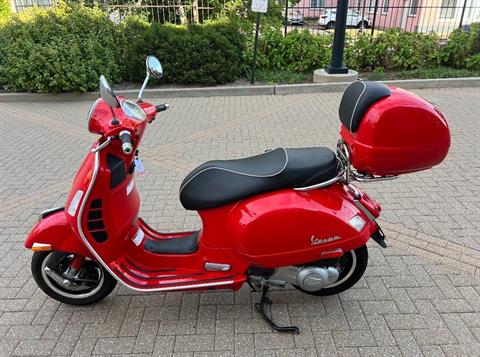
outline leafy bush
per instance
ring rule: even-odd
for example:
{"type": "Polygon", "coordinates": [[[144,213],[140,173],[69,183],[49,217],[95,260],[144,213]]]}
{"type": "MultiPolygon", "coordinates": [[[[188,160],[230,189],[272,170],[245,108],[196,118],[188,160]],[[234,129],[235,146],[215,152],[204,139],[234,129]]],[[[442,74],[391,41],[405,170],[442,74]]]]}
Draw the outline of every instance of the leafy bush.
{"type": "Polygon", "coordinates": [[[439,52],[440,46],[437,36],[433,34],[426,34],[406,32],[396,29],[390,29],[374,37],[368,34],[364,34],[354,41],[350,41],[348,51],[346,51],[346,62],[349,67],[360,70],[373,70],[377,68],[381,68],[385,71],[400,70],[405,70],[438,65],[440,61],[439,52]]]}
{"type": "Polygon", "coordinates": [[[8,0],[0,0],[0,21],[5,18],[9,16],[11,14],[10,1],[8,0]]]}
{"type": "Polygon", "coordinates": [[[245,39],[237,25],[225,19],[200,25],[179,26],[166,24],[162,25],[155,23],[150,25],[138,18],[131,18],[121,26],[126,37],[125,51],[123,56],[126,60],[125,65],[125,75],[128,80],[138,81],[143,79],[145,71],[144,63],[146,55],[151,54],[157,56],[162,63],[165,75],[161,82],[171,82],[188,84],[193,83],[208,85],[230,82],[234,80],[240,75],[243,53],[245,49],[245,39]]]}
{"type": "Polygon", "coordinates": [[[475,63],[475,56],[480,53],[480,23],[475,23],[470,25],[469,29],[466,31],[462,29],[457,29],[449,36],[449,40],[441,50],[441,60],[443,64],[456,68],[464,68],[467,64],[471,66],[474,61],[475,63]],[[472,55],[474,58],[470,59],[468,58],[472,55]]]}
{"type": "Polygon", "coordinates": [[[114,82],[121,80],[120,67],[118,63],[119,53],[117,47],[117,32],[114,25],[100,9],[60,3],[56,8],[46,10],[32,8],[14,16],[0,27],[0,84],[10,90],[45,92],[79,91],[83,92],[97,89],[99,74],[103,73],[114,82]]]}
{"type": "MultiPolygon", "coordinates": [[[[326,65],[329,61],[331,57],[331,51],[332,37],[324,35],[313,35],[307,30],[301,31],[295,30],[290,32],[284,37],[280,30],[273,28],[268,28],[263,30],[262,34],[259,40],[257,63],[258,68],[284,70],[301,73],[311,72],[326,65]]],[[[251,63],[251,59],[253,55],[253,45],[248,45],[249,51],[247,54],[247,63],[251,63]]]]}
{"type": "Polygon", "coordinates": [[[99,7],[87,7],[79,5],[60,3],[60,5],[48,10],[33,8],[16,15],[0,26],[0,86],[13,91],[56,92],[86,91],[98,89],[98,76],[103,73],[111,83],[117,83],[123,80],[142,81],[145,75],[145,59],[148,54],[156,55],[165,67],[165,76],[163,81],[179,83],[195,83],[209,85],[233,81],[240,75],[243,54],[245,49],[245,38],[237,25],[227,20],[211,22],[201,25],[182,26],[150,24],[137,16],[131,16],[119,25],[113,24],[99,7]]]}

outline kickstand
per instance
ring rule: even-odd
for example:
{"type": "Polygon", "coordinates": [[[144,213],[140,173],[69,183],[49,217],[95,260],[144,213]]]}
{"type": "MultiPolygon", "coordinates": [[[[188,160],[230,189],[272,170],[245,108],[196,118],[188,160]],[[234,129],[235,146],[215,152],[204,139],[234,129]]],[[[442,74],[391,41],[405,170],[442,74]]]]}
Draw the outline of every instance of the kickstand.
{"type": "Polygon", "coordinates": [[[299,328],[296,326],[279,326],[274,323],[271,318],[266,313],[266,305],[272,305],[272,300],[268,296],[269,285],[263,285],[262,291],[262,295],[261,299],[259,303],[255,303],[255,307],[257,311],[262,317],[275,331],[282,332],[291,332],[299,334],[299,328]]]}

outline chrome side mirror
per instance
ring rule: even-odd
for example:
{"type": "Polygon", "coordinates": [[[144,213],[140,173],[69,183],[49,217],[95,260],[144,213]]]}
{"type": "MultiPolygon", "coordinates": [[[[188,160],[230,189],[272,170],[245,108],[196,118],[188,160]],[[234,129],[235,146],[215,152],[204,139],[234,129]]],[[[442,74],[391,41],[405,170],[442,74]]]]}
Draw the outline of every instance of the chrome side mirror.
{"type": "Polygon", "coordinates": [[[156,57],[152,56],[148,56],[146,60],[147,74],[148,74],[157,79],[160,79],[163,75],[163,70],[162,66],[160,62],[156,57]]]}
{"type": "Polygon", "coordinates": [[[109,85],[106,79],[102,74],[100,77],[100,81],[99,85],[100,89],[100,95],[103,101],[109,105],[111,107],[120,107],[120,104],[118,100],[113,91],[109,85]]]}
{"type": "Polygon", "coordinates": [[[160,79],[163,75],[163,70],[162,66],[160,62],[156,57],[152,56],[148,56],[146,59],[146,77],[140,90],[137,98],[137,102],[140,102],[142,99],[143,93],[151,75],[153,78],[160,79]]]}

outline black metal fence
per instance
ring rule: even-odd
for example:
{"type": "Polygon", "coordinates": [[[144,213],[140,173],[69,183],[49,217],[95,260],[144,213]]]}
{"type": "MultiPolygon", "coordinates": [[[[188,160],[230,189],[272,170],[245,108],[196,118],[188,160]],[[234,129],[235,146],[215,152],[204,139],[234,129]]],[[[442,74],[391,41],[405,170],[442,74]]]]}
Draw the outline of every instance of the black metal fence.
{"type": "MultiPolygon", "coordinates": [[[[363,31],[368,31],[374,35],[389,28],[399,28],[409,32],[435,33],[442,39],[447,38],[452,31],[459,27],[466,27],[475,22],[480,22],[480,0],[350,0],[347,18],[347,31],[350,36],[355,36],[363,31]]],[[[337,0],[301,0],[296,2],[290,2],[285,9],[285,32],[295,28],[304,28],[316,33],[328,33],[334,31],[337,0]]]]}
{"type": "MultiPolygon", "coordinates": [[[[455,28],[468,26],[472,23],[480,21],[480,0],[350,0],[347,21],[347,31],[349,35],[354,37],[363,31],[369,31],[374,35],[389,28],[399,28],[409,32],[436,33],[442,39],[446,39],[455,28]]],[[[228,0],[96,0],[109,11],[112,20],[119,21],[127,14],[133,13],[145,15],[150,21],[165,23],[188,23],[201,22],[218,14],[228,0]]],[[[328,33],[334,31],[337,0],[277,0],[286,1],[285,16],[285,32],[298,28],[307,29],[315,33],[328,33]]],[[[14,0],[16,12],[31,6],[51,6],[55,0],[14,0]]]]}
{"type": "Polygon", "coordinates": [[[134,13],[144,15],[152,22],[181,24],[190,23],[200,23],[207,19],[211,18],[214,14],[219,12],[222,4],[223,6],[223,0],[135,0],[104,0],[106,8],[110,14],[110,17],[116,20],[121,20],[125,15],[134,13]]]}
{"type": "MultiPolygon", "coordinates": [[[[121,21],[127,14],[136,14],[144,16],[151,22],[170,23],[180,24],[189,23],[200,23],[218,13],[223,5],[225,0],[95,0],[85,0],[85,4],[98,4],[106,9],[109,13],[111,19],[116,22],[121,21]]],[[[43,7],[51,7],[55,2],[55,0],[14,0],[15,11],[20,12],[26,8],[34,6],[43,7]]]]}

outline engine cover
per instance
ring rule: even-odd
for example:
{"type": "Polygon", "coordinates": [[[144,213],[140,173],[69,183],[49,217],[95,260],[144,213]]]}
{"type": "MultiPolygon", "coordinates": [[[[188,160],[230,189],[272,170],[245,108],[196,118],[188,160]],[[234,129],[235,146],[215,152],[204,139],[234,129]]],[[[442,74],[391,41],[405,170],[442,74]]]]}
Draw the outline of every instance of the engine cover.
{"type": "Polygon", "coordinates": [[[309,291],[316,291],[336,282],[339,276],[339,272],[337,268],[333,267],[319,267],[311,266],[302,268],[298,271],[296,277],[297,285],[304,290],[309,291]]]}
{"type": "Polygon", "coordinates": [[[316,291],[336,282],[339,276],[339,270],[335,267],[329,267],[307,266],[302,267],[290,266],[277,269],[273,275],[265,282],[269,283],[270,280],[274,285],[278,285],[282,281],[295,285],[306,291],[316,291]]]}

